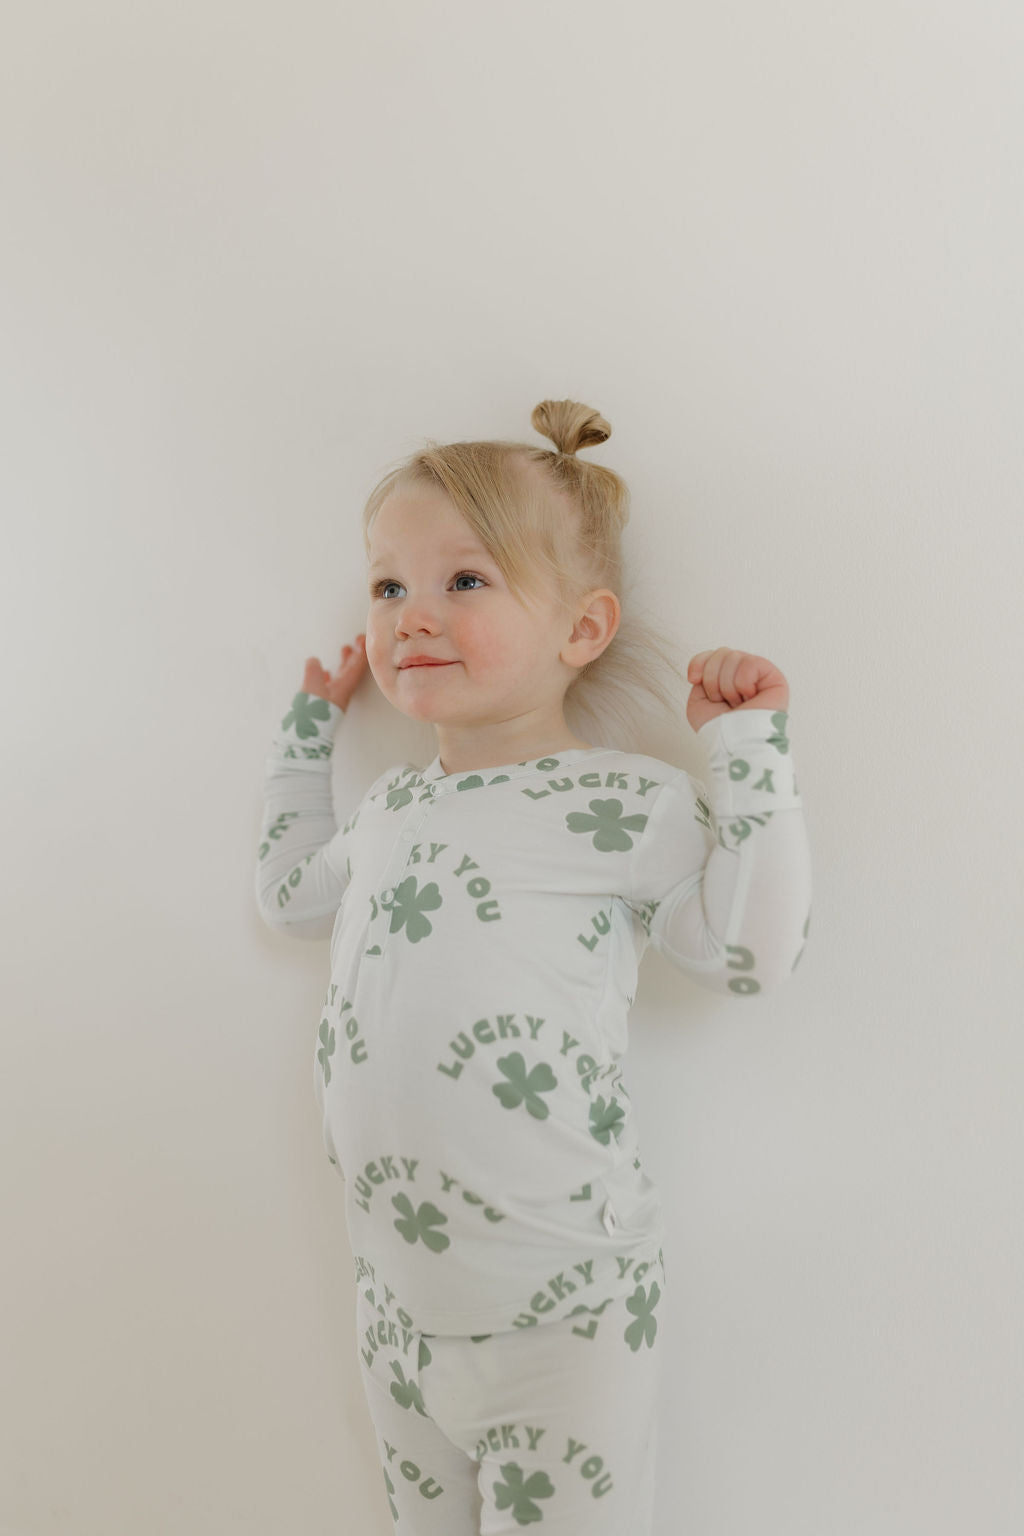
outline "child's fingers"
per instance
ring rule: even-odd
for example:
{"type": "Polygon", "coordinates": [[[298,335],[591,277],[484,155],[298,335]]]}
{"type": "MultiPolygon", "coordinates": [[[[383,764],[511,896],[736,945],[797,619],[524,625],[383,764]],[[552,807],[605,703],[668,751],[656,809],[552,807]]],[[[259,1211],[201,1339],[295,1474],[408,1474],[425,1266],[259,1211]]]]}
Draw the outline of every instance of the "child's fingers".
{"type": "Polygon", "coordinates": [[[311,657],[306,660],[301,692],[325,697],[330,678],[316,657],[311,657]]]}
{"type": "Polygon", "coordinates": [[[687,716],[696,731],[711,719],[731,709],[758,708],[786,711],[789,706],[789,688],[785,677],[773,663],[763,656],[722,647],[714,651],[702,652],[691,659],[687,675],[693,685],[687,705],[687,716]]]}
{"type": "Polygon", "coordinates": [[[761,678],[766,666],[763,659],[748,653],[741,653],[734,675],[734,684],[742,699],[748,700],[757,696],[761,678]]]}
{"type": "Polygon", "coordinates": [[[352,670],[361,671],[368,665],[365,650],[365,636],[356,636],[355,646],[346,644],[342,649],[340,670],[352,670]]]}
{"type": "Polygon", "coordinates": [[[688,677],[701,685],[707,698],[714,702],[722,702],[723,696],[720,685],[723,662],[731,654],[728,648],[721,647],[713,651],[703,651],[692,658],[688,671],[688,677]]]}
{"type": "Polygon", "coordinates": [[[338,664],[333,674],[326,670],[317,657],[311,657],[306,660],[302,686],[302,691],[333,701],[344,709],[362,678],[368,664],[365,652],[365,635],[359,634],[353,644],[345,644],[341,647],[338,664]]]}
{"type": "Polygon", "coordinates": [[[726,702],[731,708],[756,695],[759,670],[756,659],[748,653],[726,647],[720,647],[713,651],[701,652],[691,660],[688,676],[693,680],[699,680],[707,699],[716,703],[726,702]]]}
{"type": "Polygon", "coordinates": [[[758,692],[762,676],[770,664],[754,654],[740,651],[729,651],[724,658],[719,675],[719,687],[725,700],[734,707],[754,698],[758,692]]]}
{"type": "Polygon", "coordinates": [[[731,675],[726,672],[729,653],[725,648],[721,648],[712,654],[705,666],[702,681],[706,696],[713,702],[729,702],[726,689],[731,687],[731,675]]]}

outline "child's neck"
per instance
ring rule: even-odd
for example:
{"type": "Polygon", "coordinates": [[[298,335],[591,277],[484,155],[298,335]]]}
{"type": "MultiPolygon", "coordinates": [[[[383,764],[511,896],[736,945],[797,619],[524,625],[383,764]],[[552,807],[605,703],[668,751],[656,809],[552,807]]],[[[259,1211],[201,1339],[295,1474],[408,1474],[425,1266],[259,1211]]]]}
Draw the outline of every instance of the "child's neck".
{"type": "Polygon", "coordinates": [[[471,727],[437,726],[439,754],[442,769],[447,774],[494,767],[534,760],[575,749],[589,749],[589,744],[577,738],[564,720],[535,721],[523,717],[471,727]]]}

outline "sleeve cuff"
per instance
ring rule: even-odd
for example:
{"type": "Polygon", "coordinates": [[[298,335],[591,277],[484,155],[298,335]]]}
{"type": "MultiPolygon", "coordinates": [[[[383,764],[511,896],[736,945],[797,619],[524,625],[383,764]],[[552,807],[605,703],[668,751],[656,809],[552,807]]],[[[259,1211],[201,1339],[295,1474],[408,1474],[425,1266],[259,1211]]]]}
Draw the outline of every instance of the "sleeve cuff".
{"type": "Polygon", "coordinates": [[[720,714],[704,724],[697,733],[707,753],[711,775],[710,789],[713,808],[718,818],[739,814],[755,814],[802,807],[788,735],[788,711],[738,709],[720,714]]]}
{"type": "Polygon", "coordinates": [[[326,699],[300,691],[294,695],[289,709],[281,720],[272,746],[276,753],[292,762],[313,764],[331,759],[333,751],[335,730],[344,713],[339,706],[326,699]]]}

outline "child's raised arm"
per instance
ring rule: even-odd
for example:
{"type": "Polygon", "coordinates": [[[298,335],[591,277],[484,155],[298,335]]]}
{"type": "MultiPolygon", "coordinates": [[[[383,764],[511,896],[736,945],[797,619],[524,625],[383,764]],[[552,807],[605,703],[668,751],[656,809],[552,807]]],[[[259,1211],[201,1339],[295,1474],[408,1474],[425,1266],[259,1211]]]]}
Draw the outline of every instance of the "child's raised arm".
{"type": "Polygon", "coordinates": [[[711,791],[683,772],[664,789],[649,819],[635,861],[632,900],[653,944],[673,965],[710,990],[741,996],[756,994],[788,978],[799,960],[808,934],[812,892],[809,844],[788,734],[788,684],[780,671],[764,658],[724,648],[693,657],[688,674],[693,685],[686,714],[705,746],[711,771],[711,791]]]}
{"type": "Polygon", "coordinates": [[[367,668],[362,634],[353,646],[344,645],[338,670],[330,675],[315,657],[307,659],[302,690],[295,695],[265,758],[264,807],[255,880],[257,905],[265,923],[298,938],[311,939],[329,937],[348,881],[347,838],[350,825],[338,830],[331,794],[331,762],[335,729],[367,668]]]}

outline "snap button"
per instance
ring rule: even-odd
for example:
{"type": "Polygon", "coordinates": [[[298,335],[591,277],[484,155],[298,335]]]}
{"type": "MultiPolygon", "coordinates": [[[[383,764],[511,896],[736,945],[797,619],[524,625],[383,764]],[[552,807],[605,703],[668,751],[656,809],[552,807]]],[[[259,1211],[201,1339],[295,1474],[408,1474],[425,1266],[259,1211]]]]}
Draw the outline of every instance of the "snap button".
{"type": "Polygon", "coordinates": [[[605,1204],[602,1214],[602,1222],[609,1235],[613,1235],[617,1227],[617,1219],[614,1210],[610,1201],[605,1204]]]}

